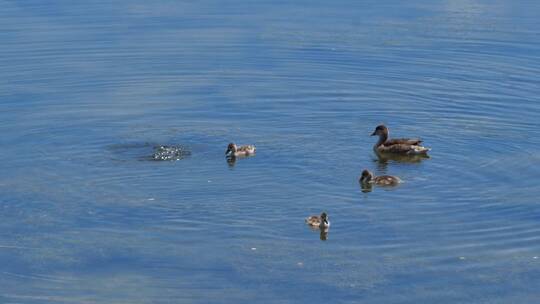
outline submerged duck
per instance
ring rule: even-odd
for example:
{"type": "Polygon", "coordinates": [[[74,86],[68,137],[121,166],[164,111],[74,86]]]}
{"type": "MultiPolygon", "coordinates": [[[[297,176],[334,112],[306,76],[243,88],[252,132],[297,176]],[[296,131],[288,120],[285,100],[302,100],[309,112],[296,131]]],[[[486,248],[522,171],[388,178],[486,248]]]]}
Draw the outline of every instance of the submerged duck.
{"type": "Polygon", "coordinates": [[[387,175],[378,176],[374,176],[373,173],[368,170],[363,170],[360,178],[359,181],[362,185],[368,185],[373,184],[381,186],[393,186],[397,185],[401,183],[401,179],[395,176],[387,175]]]}
{"type": "Polygon", "coordinates": [[[239,147],[235,144],[234,143],[230,143],[227,148],[226,153],[225,153],[227,157],[243,157],[250,156],[254,154],[256,149],[255,146],[251,145],[244,145],[239,147]]]}
{"type": "Polygon", "coordinates": [[[327,214],[324,212],[319,216],[314,215],[310,216],[305,220],[307,224],[313,227],[318,227],[322,229],[327,228],[330,226],[330,222],[329,222],[327,214]]]}
{"type": "Polygon", "coordinates": [[[375,153],[388,153],[406,155],[426,155],[431,149],[420,145],[423,141],[419,139],[399,138],[401,139],[389,139],[389,131],[387,127],[383,125],[378,125],[374,131],[371,136],[379,135],[379,139],[374,146],[375,153]]]}

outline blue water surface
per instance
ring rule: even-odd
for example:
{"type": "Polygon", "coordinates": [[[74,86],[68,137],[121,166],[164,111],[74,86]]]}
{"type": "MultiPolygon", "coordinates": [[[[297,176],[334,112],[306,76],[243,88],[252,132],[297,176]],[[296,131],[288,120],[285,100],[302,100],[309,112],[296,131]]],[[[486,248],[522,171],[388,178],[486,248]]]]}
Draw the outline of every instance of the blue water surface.
{"type": "Polygon", "coordinates": [[[540,1],[477,0],[346,1],[0,1],[0,241],[0,303],[536,303],[540,297],[540,152],[540,1]],[[431,149],[431,158],[417,161],[382,160],[374,156],[372,130],[383,122],[396,137],[420,136],[431,149]],[[357,180],[363,169],[399,176],[404,182],[395,189],[374,188],[372,192],[362,192],[357,180]],[[305,216],[327,211],[332,223],[325,242],[303,223],[305,216]],[[224,154],[228,142],[257,145],[257,156],[228,163],[224,154]],[[162,145],[180,147],[188,152],[173,160],[153,161],[154,148],[162,145]]]}

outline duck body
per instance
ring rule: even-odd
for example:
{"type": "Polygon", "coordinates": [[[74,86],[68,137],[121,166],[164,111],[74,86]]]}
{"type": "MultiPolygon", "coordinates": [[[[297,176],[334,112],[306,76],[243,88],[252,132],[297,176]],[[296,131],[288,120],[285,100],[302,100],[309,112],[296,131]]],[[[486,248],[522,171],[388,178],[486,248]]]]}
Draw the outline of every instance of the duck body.
{"type": "Polygon", "coordinates": [[[227,157],[245,157],[250,156],[255,154],[256,149],[254,145],[248,145],[238,146],[234,143],[230,143],[225,153],[227,157]]]}
{"type": "Polygon", "coordinates": [[[404,155],[427,155],[427,152],[432,149],[425,147],[421,145],[422,140],[414,138],[408,139],[410,138],[389,139],[389,131],[387,127],[383,125],[379,125],[371,135],[372,136],[378,135],[379,139],[374,146],[374,151],[379,154],[384,154],[386,153],[404,155]]]}
{"type": "Polygon", "coordinates": [[[327,214],[324,211],[320,216],[314,215],[310,216],[307,218],[305,220],[307,224],[313,227],[317,227],[322,229],[327,228],[330,226],[330,222],[329,222],[327,214]]]}
{"type": "Polygon", "coordinates": [[[362,174],[359,180],[360,183],[364,185],[369,185],[374,184],[380,186],[395,186],[401,183],[401,179],[399,177],[388,175],[374,176],[371,172],[367,170],[363,170],[362,174]]]}

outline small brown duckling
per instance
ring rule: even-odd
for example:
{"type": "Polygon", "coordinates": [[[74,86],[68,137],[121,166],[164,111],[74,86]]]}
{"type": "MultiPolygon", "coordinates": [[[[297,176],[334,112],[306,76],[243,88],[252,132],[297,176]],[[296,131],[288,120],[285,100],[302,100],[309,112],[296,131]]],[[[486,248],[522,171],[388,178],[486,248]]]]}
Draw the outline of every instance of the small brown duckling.
{"type": "Polygon", "coordinates": [[[363,170],[361,176],[359,180],[360,183],[364,185],[373,184],[381,186],[395,186],[401,183],[401,179],[395,176],[385,175],[379,176],[375,176],[368,170],[363,170]]]}
{"type": "Polygon", "coordinates": [[[239,148],[236,144],[232,143],[229,143],[225,155],[228,157],[244,157],[254,155],[256,150],[255,146],[251,145],[247,145],[239,146],[239,148]]]}
{"type": "Polygon", "coordinates": [[[322,229],[327,228],[331,225],[328,219],[328,215],[324,212],[319,216],[314,215],[310,216],[305,220],[307,224],[313,227],[318,227],[322,229]]]}
{"type": "Polygon", "coordinates": [[[423,141],[419,139],[399,138],[401,139],[389,139],[389,131],[387,127],[383,125],[378,125],[374,131],[371,136],[379,135],[379,139],[374,146],[374,151],[377,153],[389,153],[405,155],[419,155],[421,154],[426,155],[431,149],[420,145],[423,141]]]}

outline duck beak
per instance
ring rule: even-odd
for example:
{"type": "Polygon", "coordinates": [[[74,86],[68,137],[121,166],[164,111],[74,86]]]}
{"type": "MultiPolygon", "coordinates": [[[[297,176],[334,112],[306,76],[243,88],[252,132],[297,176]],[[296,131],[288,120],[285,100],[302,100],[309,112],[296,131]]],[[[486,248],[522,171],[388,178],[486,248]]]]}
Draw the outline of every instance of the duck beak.
{"type": "Polygon", "coordinates": [[[375,130],[370,136],[374,136],[377,135],[375,130]]]}
{"type": "Polygon", "coordinates": [[[232,150],[228,149],[227,150],[225,153],[226,156],[230,156],[232,154],[232,150]]]}

